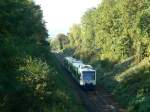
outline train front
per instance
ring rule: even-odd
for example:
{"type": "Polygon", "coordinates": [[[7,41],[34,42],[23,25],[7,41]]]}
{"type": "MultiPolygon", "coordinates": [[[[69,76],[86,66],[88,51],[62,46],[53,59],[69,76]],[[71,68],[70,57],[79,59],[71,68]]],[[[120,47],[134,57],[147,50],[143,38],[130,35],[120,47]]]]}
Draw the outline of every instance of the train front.
{"type": "Polygon", "coordinates": [[[80,85],[84,87],[82,88],[89,89],[95,89],[96,85],[96,71],[94,69],[90,68],[91,69],[85,68],[80,70],[81,74],[80,85]]]}

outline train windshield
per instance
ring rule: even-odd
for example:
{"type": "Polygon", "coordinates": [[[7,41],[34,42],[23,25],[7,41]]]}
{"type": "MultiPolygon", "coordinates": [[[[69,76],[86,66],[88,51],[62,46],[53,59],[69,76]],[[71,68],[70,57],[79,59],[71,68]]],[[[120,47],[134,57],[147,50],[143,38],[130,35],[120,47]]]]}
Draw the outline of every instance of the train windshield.
{"type": "Polygon", "coordinates": [[[82,72],[83,74],[83,80],[95,80],[95,72],[93,71],[86,71],[82,72]]]}

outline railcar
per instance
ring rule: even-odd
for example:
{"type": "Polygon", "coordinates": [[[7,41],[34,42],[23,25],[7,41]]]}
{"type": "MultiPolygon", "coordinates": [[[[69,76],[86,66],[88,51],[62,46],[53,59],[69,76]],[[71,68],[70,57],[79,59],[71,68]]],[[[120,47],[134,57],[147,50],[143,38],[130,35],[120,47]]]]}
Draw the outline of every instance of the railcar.
{"type": "Polygon", "coordinates": [[[95,71],[91,65],[87,65],[85,64],[80,60],[78,60],[72,57],[65,57],[64,62],[65,68],[71,73],[73,77],[80,86],[87,89],[94,89],[96,85],[96,69],[95,71]]]}

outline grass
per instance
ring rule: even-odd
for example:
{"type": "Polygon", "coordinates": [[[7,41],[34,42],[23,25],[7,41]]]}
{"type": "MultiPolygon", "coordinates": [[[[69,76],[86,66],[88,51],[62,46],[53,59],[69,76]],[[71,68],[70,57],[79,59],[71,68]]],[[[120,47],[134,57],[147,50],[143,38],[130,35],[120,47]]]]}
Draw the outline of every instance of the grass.
{"type": "MultiPolygon", "coordinates": [[[[117,70],[117,72],[115,67],[111,70],[109,69],[110,72],[107,73],[107,68],[105,67],[102,74],[98,74],[98,82],[99,84],[104,86],[108,91],[112,92],[118,101],[119,102],[131,112],[149,112],[150,108],[150,86],[150,58],[144,58],[140,63],[134,64],[133,65],[134,61],[127,66],[125,70],[124,67],[119,67],[120,70],[117,70]]],[[[101,70],[103,68],[98,68],[98,70],[101,70]]],[[[103,66],[102,64],[101,67],[103,66]]],[[[121,64],[120,66],[122,66],[121,64]]]]}
{"type": "Polygon", "coordinates": [[[3,42],[0,46],[1,53],[0,54],[0,77],[0,111],[3,112],[13,112],[11,111],[20,112],[75,112],[83,112],[85,111],[83,106],[76,99],[74,91],[72,89],[64,76],[64,73],[61,71],[60,64],[53,55],[49,52],[51,50],[45,45],[38,45],[34,42],[30,41],[22,41],[22,39],[17,39],[17,42],[16,40],[12,40],[9,42],[3,42]]]}
{"type": "Polygon", "coordinates": [[[118,94],[118,99],[125,99],[125,101],[121,103],[123,103],[128,106],[129,111],[134,112],[149,112],[150,108],[150,89],[150,67],[149,58],[145,58],[138,64],[133,67],[130,68],[124,72],[115,77],[115,78],[120,84],[121,85],[117,86],[116,94],[118,94]],[[127,96],[128,94],[128,98],[127,96]]]}
{"type": "MultiPolygon", "coordinates": [[[[62,69],[60,63],[56,58],[53,54],[52,57],[52,62],[55,69],[56,67],[57,73],[56,83],[60,90],[61,89],[62,91],[57,90],[57,93],[62,95],[59,95],[66,98],[64,99],[67,99],[69,103],[67,108],[68,110],[66,111],[71,112],[85,112],[85,109],[81,103],[81,102],[78,101],[76,97],[75,92],[71,87],[65,76],[65,73],[62,69]]],[[[58,109],[56,112],[62,112],[62,110],[59,111],[58,109]]],[[[56,108],[53,109],[56,110],[56,108]]]]}
{"type": "MultiPolygon", "coordinates": [[[[94,58],[89,61],[86,61],[93,65],[97,72],[97,85],[103,85],[104,88],[113,94],[117,101],[125,108],[130,112],[150,112],[150,57],[148,57],[144,58],[141,62],[137,61],[136,56],[132,56],[134,57],[129,57],[129,58],[121,62],[112,62],[107,59],[103,60],[95,60],[95,58],[94,58]]],[[[62,51],[66,54],[69,54],[70,51],[67,49],[62,51]]]]}

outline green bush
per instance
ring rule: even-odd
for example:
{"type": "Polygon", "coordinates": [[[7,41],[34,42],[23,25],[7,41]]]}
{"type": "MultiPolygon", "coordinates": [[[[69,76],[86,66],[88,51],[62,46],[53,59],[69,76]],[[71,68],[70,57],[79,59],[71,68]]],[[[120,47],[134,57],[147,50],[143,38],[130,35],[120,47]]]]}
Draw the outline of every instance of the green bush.
{"type": "MultiPolygon", "coordinates": [[[[35,95],[36,95],[42,99],[43,99],[46,94],[48,86],[51,86],[47,83],[51,82],[55,82],[53,80],[53,76],[51,76],[55,74],[50,73],[49,67],[46,62],[41,61],[43,60],[37,59],[32,59],[31,57],[27,57],[26,59],[25,57],[25,62],[23,66],[21,66],[19,70],[20,70],[21,73],[22,71],[22,77],[21,75],[20,80],[26,84],[33,89],[35,95]]],[[[52,89],[52,86],[51,87],[52,89]]]]}
{"type": "Polygon", "coordinates": [[[116,76],[116,78],[119,82],[119,84],[116,88],[115,92],[119,99],[123,99],[125,100],[121,101],[124,105],[128,106],[129,110],[132,112],[148,112],[148,111],[150,108],[150,97],[149,99],[150,93],[150,84],[149,86],[150,80],[150,70],[149,59],[147,58],[145,58],[142,62],[138,64],[134,67],[130,68],[129,69],[118,76],[116,76]]]}

